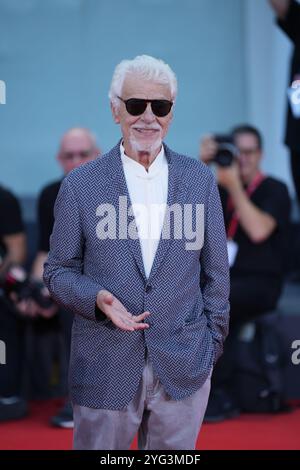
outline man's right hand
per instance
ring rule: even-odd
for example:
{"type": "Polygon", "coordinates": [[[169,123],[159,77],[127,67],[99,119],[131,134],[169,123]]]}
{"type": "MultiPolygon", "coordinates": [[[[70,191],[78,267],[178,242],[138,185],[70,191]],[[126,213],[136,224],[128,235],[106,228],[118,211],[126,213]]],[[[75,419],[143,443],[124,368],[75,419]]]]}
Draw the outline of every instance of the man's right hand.
{"type": "Polygon", "coordinates": [[[218,145],[213,136],[211,135],[206,135],[201,139],[200,146],[200,159],[203,163],[208,164],[212,162],[215,156],[217,151],[218,145]]]}
{"type": "Polygon", "coordinates": [[[128,331],[132,331],[145,329],[149,328],[149,324],[143,322],[143,320],[149,316],[151,312],[144,312],[139,315],[134,315],[127,311],[123,304],[112,294],[106,290],[102,290],[98,292],[96,302],[98,307],[112,322],[115,326],[123,330],[128,331]]]}

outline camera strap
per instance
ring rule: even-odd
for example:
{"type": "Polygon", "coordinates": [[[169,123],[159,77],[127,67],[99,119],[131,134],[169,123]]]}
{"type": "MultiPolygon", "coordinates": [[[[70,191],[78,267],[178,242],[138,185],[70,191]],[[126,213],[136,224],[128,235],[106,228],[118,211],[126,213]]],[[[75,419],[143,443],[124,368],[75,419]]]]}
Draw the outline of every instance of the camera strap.
{"type": "MultiPolygon", "coordinates": [[[[228,226],[227,233],[227,239],[229,240],[233,240],[238,228],[239,222],[237,214],[234,210],[234,207],[233,202],[231,197],[228,198],[227,207],[227,213],[233,211],[233,213],[228,226]]],[[[266,177],[263,173],[259,172],[245,190],[250,199],[251,196],[261,184],[264,180],[266,177]]]]}

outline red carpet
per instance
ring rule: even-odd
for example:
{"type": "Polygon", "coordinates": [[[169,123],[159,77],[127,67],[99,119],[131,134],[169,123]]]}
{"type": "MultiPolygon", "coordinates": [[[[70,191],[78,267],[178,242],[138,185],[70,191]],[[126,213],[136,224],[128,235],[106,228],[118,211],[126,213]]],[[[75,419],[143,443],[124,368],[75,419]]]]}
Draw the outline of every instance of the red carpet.
{"type": "MultiPolygon", "coordinates": [[[[254,450],[289,449],[300,450],[300,407],[291,412],[278,415],[243,415],[236,419],[217,424],[203,425],[198,444],[198,449],[215,450],[254,450]]],[[[72,431],[52,428],[48,425],[49,419],[57,410],[61,402],[56,400],[47,402],[36,402],[32,404],[30,416],[24,420],[0,424],[0,449],[11,450],[15,449],[22,450],[32,449],[36,450],[40,449],[61,450],[71,449],[72,441],[72,431]]],[[[137,448],[135,440],[132,448],[137,448]]]]}

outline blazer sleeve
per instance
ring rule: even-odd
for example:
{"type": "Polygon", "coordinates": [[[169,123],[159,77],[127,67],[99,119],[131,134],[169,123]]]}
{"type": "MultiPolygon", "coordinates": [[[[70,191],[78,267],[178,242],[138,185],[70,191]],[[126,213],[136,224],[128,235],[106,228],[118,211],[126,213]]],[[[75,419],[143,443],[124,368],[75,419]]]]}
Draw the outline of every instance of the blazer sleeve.
{"type": "Polygon", "coordinates": [[[44,266],[44,281],[55,301],[63,307],[90,320],[98,321],[107,318],[96,306],[96,300],[97,294],[103,287],[83,273],[84,237],[78,204],[68,178],[65,178],[62,183],[55,203],[54,212],[54,216],[55,220],[52,234],[50,238],[50,250],[47,261],[44,266]]]}
{"type": "Polygon", "coordinates": [[[208,324],[212,337],[214,345],[214,363],[216,363],[223,351],[223,344],[228,333],[229,315],[229,295],[230,291],[229,270],[226,236],[221,202],[215,179],[211,173],[211,185],[205,212],[205,228],[204,243],[200,254],[201,272],[200,282],[204,306],[204,312],[207,316],[208,324]]]}

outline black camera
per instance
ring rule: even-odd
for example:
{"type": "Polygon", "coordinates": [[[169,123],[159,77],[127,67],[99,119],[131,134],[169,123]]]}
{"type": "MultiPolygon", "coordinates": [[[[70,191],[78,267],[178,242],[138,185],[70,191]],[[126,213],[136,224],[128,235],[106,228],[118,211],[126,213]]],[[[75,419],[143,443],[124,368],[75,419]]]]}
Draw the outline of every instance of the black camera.
{"type": "Polygon", "coordinates": [[[30,298],[34,300],[40,307],[46,309],[51,307],[54,303],[47,290],[43,283],[29,279],[25,270],[20,266],[12,266],[2,278],[0,283],[0,287],[3,294],[6,298],[11,299],[11,294],[14,294],[17,300],[18,301],[25,300],[30,298]]]}
{"type": "Polygon", "coordinates": [[[216,164],[222,167],[227,167],[231,166],[234,160],[238,157],[239,153],[237,148],[234,143],[232,135],[214,135],[214,139],[218,145],[217,151],[213,160],[216,164]]]}

